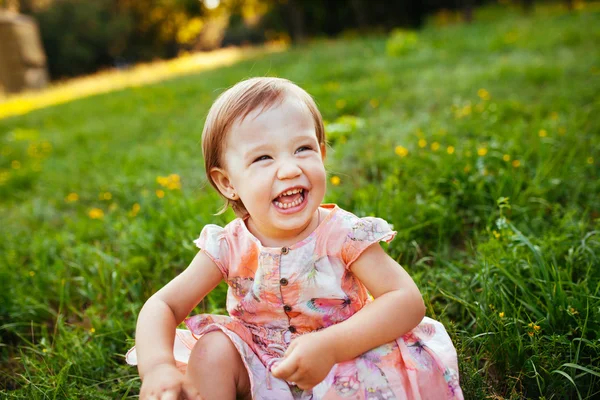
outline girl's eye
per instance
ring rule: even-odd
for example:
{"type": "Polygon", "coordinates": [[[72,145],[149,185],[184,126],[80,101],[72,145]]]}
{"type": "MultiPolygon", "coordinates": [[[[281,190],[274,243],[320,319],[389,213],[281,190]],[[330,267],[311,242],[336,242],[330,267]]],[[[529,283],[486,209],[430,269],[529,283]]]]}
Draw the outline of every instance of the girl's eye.
{"type": "Polygon", "coordinates": [[[261,156],[255,159],[254,162],[266,160],[270,157],[266,155],[262,155],[264,156],[261,156]]]}
{"type": "Polygon", "coordinates": [[[303,149],[311,150],[313,149],[309,146],[303,146],[299,147],[297,151],[299,151],[303,149]]]}

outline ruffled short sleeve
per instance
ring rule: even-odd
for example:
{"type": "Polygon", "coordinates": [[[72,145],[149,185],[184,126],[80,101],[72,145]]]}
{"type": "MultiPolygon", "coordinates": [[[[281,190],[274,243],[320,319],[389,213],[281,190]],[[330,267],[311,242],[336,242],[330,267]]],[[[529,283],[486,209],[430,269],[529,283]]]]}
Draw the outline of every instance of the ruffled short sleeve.
{"type": "Polygon", "coordinates": [[[217,225],[209,224],[203,228],[199,237],[194,240],[194,244],[206,254],[217,266],[223,275],[224,279],[227,279],[229,271],[229,246],[226,237],[226,233],[225,229],[217,225]]]}
{"type": "Polygon", "coordinates": [[[350,268],[351,264],[370,246],[381,241],[390,242],[395,236],[397,232],[391,229],[390,225],[384,219],[373,217],[366,217],[360,218],[356,217],[348,230],[341,249],[341,257],[347,268],[350,268]]]}

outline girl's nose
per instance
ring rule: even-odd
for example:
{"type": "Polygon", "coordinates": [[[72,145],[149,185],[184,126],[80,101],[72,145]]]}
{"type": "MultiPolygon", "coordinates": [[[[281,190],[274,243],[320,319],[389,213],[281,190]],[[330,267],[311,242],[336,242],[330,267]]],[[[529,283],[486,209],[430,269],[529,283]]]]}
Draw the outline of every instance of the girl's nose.
{"type": "Polygon", "coordinates": [[[300,175],[302,171],[294,160],[286,160],[282,161],[278,169],[277,174],[278,179],[282,180],[287,179],[291,179],[296,177],[300,175]]]}

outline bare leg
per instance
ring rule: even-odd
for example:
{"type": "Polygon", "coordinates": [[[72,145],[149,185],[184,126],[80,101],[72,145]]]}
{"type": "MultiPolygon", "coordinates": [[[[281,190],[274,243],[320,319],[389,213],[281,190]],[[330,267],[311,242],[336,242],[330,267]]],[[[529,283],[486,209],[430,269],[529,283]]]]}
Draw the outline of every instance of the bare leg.
{"type": "Polygon", "coordinates": [[[229,338],[222,331],[218,330],[206,334],[201,337],[192,350],[189,360],[186,375],[199,391],[204,400],[219,399],[251,399],[250,383],[247,371],[237,350],[229,338]]]}

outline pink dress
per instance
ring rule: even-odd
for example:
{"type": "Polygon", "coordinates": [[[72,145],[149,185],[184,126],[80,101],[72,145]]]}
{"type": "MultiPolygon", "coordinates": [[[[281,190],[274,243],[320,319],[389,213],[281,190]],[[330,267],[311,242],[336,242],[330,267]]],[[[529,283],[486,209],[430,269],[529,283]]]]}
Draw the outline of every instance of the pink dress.
{"type": "MultiPolygon", "coordinates": [[[[399,338],[369,351],[350,361],[336,364],[325,379],[309,392],[270,375],[270,366],[281,357],[291,340],[303,334],[328,327],[349,318],[372,300],[365,287],[351,272],[349,267],[367,247],[380,241],[390,242],[396,234],[383,219],[372,217],[360,218],[334,204],[324,204],[320,207],[331,211],[308,237],[292,246],[281,248],[264,247],[248,230],[243,219],[237,218],[223,228],[212,224],[205,226],[195,244],[215,262],[228,284],[227,307],[229,316],[204,314],[192,316],[184,321],[189,330],[178,328],[174,348],[175,359],[184,370],[192,348],[199,337],[208,332],[220,329],[229,337],[239,352],[249,374],[253,399],[436,399],[463,399],[459,384],[456,352],[442,324],[427,317],[413,330],[399,338]]],[[[137,357],[134,348],[127,353],[127,362],[135,366],[137,357]]]]}

